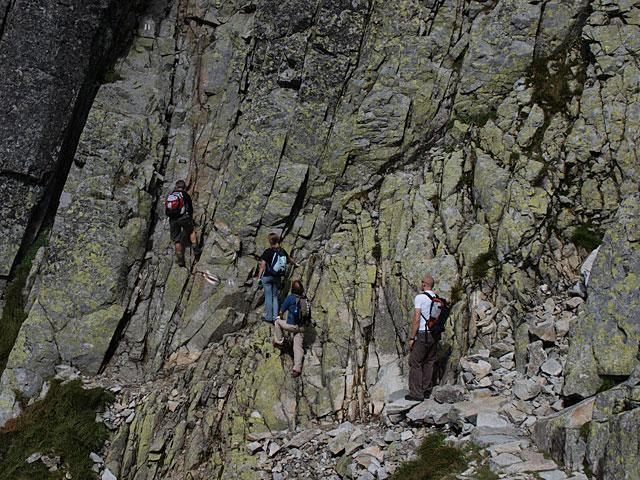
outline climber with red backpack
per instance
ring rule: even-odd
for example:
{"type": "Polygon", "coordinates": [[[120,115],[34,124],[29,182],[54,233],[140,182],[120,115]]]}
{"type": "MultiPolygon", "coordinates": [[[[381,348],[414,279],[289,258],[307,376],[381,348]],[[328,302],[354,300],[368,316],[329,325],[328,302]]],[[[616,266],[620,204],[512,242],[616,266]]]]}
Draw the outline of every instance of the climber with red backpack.
{"type": "Polygon", "coordinates": [[[169,219],[170,231],[170,236],[175,245],[175,251],[177,262],[180,267],[185,267],[184,250],[181,238],[183,232],[188,235],[191,243],[194,255],[199,256],[201,252],[201,248],[198,244],[193,218],[193,206],[191,196],[186,192],[187,186],[184,180],[178,180],[175,184],[175,189],[166,197],[165,204],[165,213],[169,219]]]}
{"type": "Polygon", "coordinates": [[[301,375],[304,353],[303,345],[304,339],[304,329],[311,321],[311,308],[309,300],[305,295],[303,286],[301,280],[292,281],[291,294],[286,297],[280,309],[279,315],[275,318],[273,344],[275,348],[282,349],[284,342],[284,331],[289,332],[293,334],[293,349],[294,363],[292,371],[292,376],[297,377],[301,375]],[[281,319],[287,311],[287,321],[281,319]]]}
{"type": "Polygon", "coordinates": [[[438,342],[443,331],[449,312],[447,301],[437,295],[433,290],[435,282],[432,276],[426,275],[422,281],[422,291],[414,298],[414,312],[411,330],[408,344],[410,352],[409,363],[409,394],[404,398],[413,401],[422,401],[430,395],[432,388],[432,380],[438,342]]]}
{"type": "Polygon", "coordinates": [[[287,268],[289,264],[298,266],[280,244],[280,236],[275,233],[270,233],[267,238],[270,246],[265,250],[260,258],[258,286],[264,288],[265,302],[265,313],[262,320],[273,324],[278,314],[278,298],[280,291],[282,280],[287,272],[287,268]]]}

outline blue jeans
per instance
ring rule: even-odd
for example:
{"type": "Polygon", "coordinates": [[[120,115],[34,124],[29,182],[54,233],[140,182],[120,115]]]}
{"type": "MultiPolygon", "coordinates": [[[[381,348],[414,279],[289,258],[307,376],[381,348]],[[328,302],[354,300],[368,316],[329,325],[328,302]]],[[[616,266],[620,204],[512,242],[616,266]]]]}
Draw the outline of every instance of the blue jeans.
{"type": "Polygon", "coordinates": [[[269,276],[265,276],[262,277],[265,299],[265,311],[264,320],[274,323],[278,313],[278,298],[281,285],[281,281],[279,277],[269,276]]]}

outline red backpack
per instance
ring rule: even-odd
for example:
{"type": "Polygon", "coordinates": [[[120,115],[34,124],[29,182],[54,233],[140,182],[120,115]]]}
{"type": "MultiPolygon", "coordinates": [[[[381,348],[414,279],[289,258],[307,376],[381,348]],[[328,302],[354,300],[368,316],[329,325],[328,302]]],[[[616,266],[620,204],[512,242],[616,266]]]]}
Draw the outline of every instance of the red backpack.
{"type": "Polygon", "coordinates": [[[186,210],[184,198],[182,192],[174,191],[168,195],[165,201],[165,212],[168,217],[172,218],[176,218],[184,214],[186,210]]]}

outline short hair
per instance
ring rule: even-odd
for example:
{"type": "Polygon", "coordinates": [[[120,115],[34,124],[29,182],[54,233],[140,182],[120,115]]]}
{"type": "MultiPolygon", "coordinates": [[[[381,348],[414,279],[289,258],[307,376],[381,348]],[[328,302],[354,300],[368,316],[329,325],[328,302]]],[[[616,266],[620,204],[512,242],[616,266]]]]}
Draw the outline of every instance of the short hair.
{"type": "Polygon", "coordinates": [[[175,188],[178,190],[186,190],[186,182],[183,180],[177,180],[175,184],[175,188]]]}
{"type": "Polygon", "coordinates": [[[422,282],[427,284],[428,287],[433,287],[435,283],[435,282],[434,278],[430,275],[429,276],[428,274],[423,277],[422,282]]]}
{"type": "Polygon", "coordinates": [[[296,280],[292,282],[291,289],[291,293],[300,296],[304,294],[304,288],[301,281],[300,280],[296,280]]]}
{"type": "Polygon", "coordinates": [[[280,235],[276,234],[278,233],[269,233],[267,237],[268,239],[269,244],[272,246],[277,244],[280,243],[280,235]]]}

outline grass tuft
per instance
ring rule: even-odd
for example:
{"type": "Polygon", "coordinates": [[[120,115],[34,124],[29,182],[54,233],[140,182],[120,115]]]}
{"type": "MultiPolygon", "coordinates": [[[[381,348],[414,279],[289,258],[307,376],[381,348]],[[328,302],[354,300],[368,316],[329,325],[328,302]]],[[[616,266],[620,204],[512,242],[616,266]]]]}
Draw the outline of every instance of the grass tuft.
{"type": "Polygon", "coordinates": [[[611,389],[617,385],[625,381],[629,377],[625,376],[605,375],[600,375],[602,382],[600,386],[597,391],[598,394],[611,389]]]}
{"type": "Polygon", "coordinates": [[[494,250],[489,250],[491,251],[479,255],[472,265],[471,268],[471,274],[473,279],[477,281],[485,278],[489,270],[497,261],[497,256],[494,250]]]}
{"type": "Polygon", "coordinates": [[[426,437],[418,450],[418,458],[403,464],[399,467],[391,478],[391,480],[425,480],[454,479],[456,474],[463,471],[467,466],[467,461],[462,450],[444,444],[444,434],[440,433],[435,433],[426,437]]]}
{"type": "Polygon", "coordinates": [[[110,68],[105,72],[103,80],[103,84],[115,83],[124,79],[120,73],[116,70],[114,68],[110,68]]]}
{"type": "Polygon", "coordinates": [[[576,227],[573,231],[571,237],[571,241],[577,246],[584,247],[587,251],[591,251],[597,248],[602,242],[603,236],[603,232],[593,229],[589,224],[583,224],[576,227]]]}
{"type": "Polygon", "coordinates": [[[47,228],[40,233],[33,244],[27,251],[23,257],[19,265],[15,268],[14,277],[7,285],[4,292],[5,298],[5,303],[0,322],[0,328],[2,332],[0,336],[0,374],[3,372],[21,326],[27,316],[27,312],[25,312],[25,299],[23,296],[23,291],[34,260],[39,248],[47,245],[49,236],[49,231],[47,228]]]}
{"type": "Polygon", "coordinates": [[[46,398],[27,408],[20,417],[7,423],[0,431],[0,480],[46,480],[63,478],[63,471],[49,472],[39,460],[30,465],[25,462],[26,458],[37,451],[43,454],[59,456],[74,479],[88,479],[96,476],[92,471],[93,462],[89,458],[89,453],[99,451],[108,437],[108,432],[104,424],[95,422],[96,412],[103,410],[105,406],[114,401],[114,395],[107,391],[97,388],[85,390],[79,380],[62,385],[59,381],[53,381],[46,398]]]}
{"type": "Polygon", "coordinates": [[[497,480],[499,479],[499,475],[492,471],[490,469],[488,465],[485,465],[478,469],[478,470],[474,476],[475,480],[497,480]]]}

